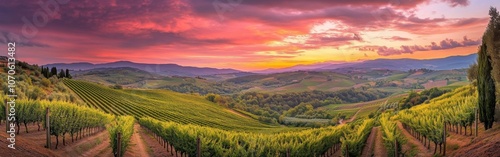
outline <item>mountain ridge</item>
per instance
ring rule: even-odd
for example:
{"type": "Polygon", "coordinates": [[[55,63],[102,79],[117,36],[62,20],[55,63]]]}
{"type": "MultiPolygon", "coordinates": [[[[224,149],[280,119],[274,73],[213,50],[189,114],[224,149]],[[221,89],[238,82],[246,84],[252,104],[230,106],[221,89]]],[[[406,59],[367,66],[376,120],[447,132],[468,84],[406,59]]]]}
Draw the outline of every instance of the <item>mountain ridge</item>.
{"type": "Polygon", "coordinates": [[[43,65],[44,66],[61,68],[62,69],[68,69],[76,71],[96,69],[103,68],[111,68],[128,67],[143,70],[148,72],[165,76],[187,76],[192,77],[204,75],[224,74],[244,72],[239,70],[231,69],[224,69],[205,67],[183,66],[176,64],[159,64],[141,63],[137,63],[129,61],[117,61],[115,62],[103,63],[95,64],[86,62],[70,63],[55,63],[43,65]]]}
{"type": "Polygon", "coordinates": [[[451,56],[443,58],[425,59],[413,59],[409,58],[395,59],[379,59],[356,62],[322,62],[314,64],[310,64],[306,65],[302,64],[284,68],[269,69],[253,71],[245,71],[228,68],[197,67],[193,66],[186,66],[170,63],[161,64],[143,63],[138,63],[130,61],[119,61],[95,64],[87,62],[65,63],[55,63],[43,65],[44,66],[55,67],[64,69],[68,69],[76,71],[81,70],[86,70],[102,68],[130,67],[165,76],[186,76],[191,77],[224,74],[229,74],[247,72],[266,74],[299,71],[316,71],[331,70],[343,68],[357,68],[380,69],[398,70],[405,71],[411,69],[416,69],[425,68],[435,70],[446,70],[467,68],[476,61],[477,54],[472,54],[468,55],[463,55],[451,56]]]}

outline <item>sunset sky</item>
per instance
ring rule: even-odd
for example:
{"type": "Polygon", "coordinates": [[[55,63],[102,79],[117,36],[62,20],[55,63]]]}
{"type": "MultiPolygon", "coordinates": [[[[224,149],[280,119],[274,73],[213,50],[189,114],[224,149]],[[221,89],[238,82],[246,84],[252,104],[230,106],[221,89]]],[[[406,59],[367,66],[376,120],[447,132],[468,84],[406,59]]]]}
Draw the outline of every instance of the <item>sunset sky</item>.
{"type": "Polygon", "coordinates": [[[255,70],[286,67],[302,64],[310,64],[324,62],[346,62],[387,58],[415,58],[419,59],[434,58],[475,53],[489,19],[488,12],[490,6],[500,8],[500,2],[496,0],[77,0],[42,0],[38,1],[26,0],[14,1],[0,0],[0,43],[4,45],[9,41],[17,41],[17,58],[35,64],[83,62],[100,63],[125,60],[142,63],[172,63],[189,66],[224,68],[232,68],[242,70],[255,70]],[[39,2],[47,3],[40,6],[39,2]]]}

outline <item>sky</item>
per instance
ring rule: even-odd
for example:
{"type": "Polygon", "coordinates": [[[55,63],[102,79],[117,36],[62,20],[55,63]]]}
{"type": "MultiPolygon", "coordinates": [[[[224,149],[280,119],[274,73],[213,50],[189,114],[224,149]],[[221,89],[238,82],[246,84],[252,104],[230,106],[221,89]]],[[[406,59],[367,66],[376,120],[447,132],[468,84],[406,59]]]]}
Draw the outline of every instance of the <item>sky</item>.
{"type": "Polygon", "coordinates": [[[187,66],[229,68],[249,71],[321,63],[334,63],[351,62],[384,58],[392,59],[403,58],[428,59],[476,53],[489,18],[488,13],[490,6],[500,8],[500,2],[496,0],[77,0],[20,0],[16,1],[0,0],[0,44],[16,41],[16,59],[36,64],[84,62],[97,63],[120,61],[163,64],[172,63],[187,66]]]}

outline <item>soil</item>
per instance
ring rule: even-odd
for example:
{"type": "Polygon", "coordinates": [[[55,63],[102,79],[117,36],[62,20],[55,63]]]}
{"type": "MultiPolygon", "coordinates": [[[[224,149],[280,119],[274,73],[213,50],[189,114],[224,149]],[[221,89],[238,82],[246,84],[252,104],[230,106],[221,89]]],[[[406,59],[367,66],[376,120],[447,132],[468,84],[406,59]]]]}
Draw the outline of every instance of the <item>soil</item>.
{"type": "Polygon", "coordinates": [[[374,146],[377,134],[378,134],[379,127],[373,127],[370,134],[368,138],[361,154],[362,157],[371,157],[373,154],[374,146]]]}
{"type": "Polygon", "coordinates": [[[147,147],[146,147],[148,151],[151,156],[160,157],[174,157],[175,155],[176,154],[172,155],[171,154],[168,150],[167,152],[167,148],[161,144],[154,138],[153,134],[148,132],[145,128],[141,127],[139,127],[139,134],[144,142],[147,143],[147,147]]]}
{"type": "Polygon", "coordinates": [[[372,156],[379,157],[384,157],[388,156],[387,153],[387,151],[383,143],[383,140],[382,131],[380,127],[376,127],[377,129],[377,133],[375,141],[374,150],[374,155],[372,156]]]}
{"type": "Polygon", "coordinates": [[[490,157],[500,157],[500,123],[494,123],[493,128],[486,131],[484,131],[483,125],[479,125],[478,137],[474,138],[470,143],[465,145],[457,150],[452,152],[450,152],[451,156],[475,157],[483,157],[481,156],[490,157]]]}
{"type": "Polygon", "coordinates": [[[428,157],[429,156],[433,156],[433,153],[428,150],[419,140],[412,136],[409,132],[404,129],[401,123],[401,122],[398,121],[397,124],[398,127],[406,138],[408,140],[406,145],[403,145],[403,152],[406,152],[413,148],[412,147],[411,145],[416,146],[416,148],[418,151],[417,157],[418,156],[424,156],[428,157]]]}

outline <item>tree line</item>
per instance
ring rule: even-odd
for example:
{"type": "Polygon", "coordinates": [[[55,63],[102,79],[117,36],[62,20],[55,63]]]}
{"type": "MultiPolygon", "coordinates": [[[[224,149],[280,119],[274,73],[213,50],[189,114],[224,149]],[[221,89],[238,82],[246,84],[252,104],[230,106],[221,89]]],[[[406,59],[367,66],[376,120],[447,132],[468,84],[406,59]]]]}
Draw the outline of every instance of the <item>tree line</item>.
{"type": "MultiPolygon", "coordinates": [[[[313,90],[315,91],[296,92],[280,94],[274,94],[253,92],[249,92],[241,94],[236,94],[231,96],[227,96],[215,94],[207,94],[206,99],[208,100],[230,108],[238,109],[260,116],[259,120],[268,123],[274,123],[279,122],[280,116],[287,111],[301,104],[305,105],[310,105],[313,109],[319,107],[334,104],[350,103],[365,102],[375,100],[389,96],[391,93],[373,89],[365,90],[351,88],[332,92],[313,90]]],[[[329,115],[320,111],[317,112],[313,111],[306,112],[305,110],[299,114],[295,113],[292,115],[304,118],[327,118],[335,116],[333,115],[329,115]]],[[[292,111],[286,114],[289,114],[296,111],[292,111]]]]}
{"type": "Polygon", "coordinates": [[[489,129],[492,128],[493,122],[500,120],[499,111],[495,108],[499,105],[500,95],[499,89],[500,83],[500,54],[498,53],[500,50],[500,15],[496,8],[491,7],[489,11],[490,19],[489,23],[483,35],[482,42],[479,48],[477,63],[470,66],[468,70],[468,77],[471,82],[478,87],[478,99],[479,117],[481,122],[484,122],[485,129],[489,129]],[[495,117],[495,113],[497,113],[497,117],[495,117]]]}
{"type": "Polygon", "coordinates": [[[72,78],[71,74],[69,73],[69,69],[60,69],[60,70],[59,74],[58,71],[56,67],[52,67],[49,71],[49,67],[45,67],[41,66],[40,71],[40,72],[45,78],[49,78],[53,76],[55,76],[59,78],[72,78]]]}

